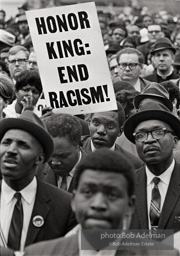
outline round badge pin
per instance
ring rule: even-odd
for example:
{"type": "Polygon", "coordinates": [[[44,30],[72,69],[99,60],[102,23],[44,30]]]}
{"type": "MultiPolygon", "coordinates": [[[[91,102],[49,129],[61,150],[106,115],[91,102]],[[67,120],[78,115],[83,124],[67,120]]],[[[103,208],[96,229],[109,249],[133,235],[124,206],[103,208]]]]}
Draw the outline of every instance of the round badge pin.
{"type": "Polygon", "coordinates": [[[44,221],[43,217],[38,215],[39,216],[35,216],[33,219],[33,225],[36,227],[42,227],[44,223],[44,221]]]}

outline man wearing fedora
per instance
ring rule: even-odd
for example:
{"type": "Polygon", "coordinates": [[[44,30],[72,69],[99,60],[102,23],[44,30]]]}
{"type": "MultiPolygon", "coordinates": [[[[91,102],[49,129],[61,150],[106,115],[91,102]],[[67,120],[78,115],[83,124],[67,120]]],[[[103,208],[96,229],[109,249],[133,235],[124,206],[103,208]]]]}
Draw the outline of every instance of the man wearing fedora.
{"type": "Polygon", "coordinates": [[[167,90],[160,84],[155,82],[151,82],[150,84],[145,87],[141,94],[137,95],[134,99],[134,105],[137,110],[140,111],[144,104],[150,102],[158,102],[165,105],[172,113],[173,109],[173,105],[170,99],[169,98],[169,94],[167,90]]]}
{"type": "Polygon", "coordinates": [[[173,229],[176,233],[180,228],[180,171],[180,164],[175,161],[173,154],[173,149],[177,146],[180,135],[180,122],[163,104],[154,102],[148,102],[143,105],[143,109],[129,118],[124,125],[124,132],[126,136],[132,143],[136,144],[137,151],[141,159],[145,164],[144,166],[136,171],[137,178],[136,191],[136,208],[130,227],[132,229],[152,229],[156,230],[167,229],[173,229]]]}
{"type": "MultiPolygon", "coordinates": [[[[169,94],[167,90],[160,84],[154,82],[150,82],[150,84],[145,87],[141,94],[136,95],[134,99],[134,105],[137,112],[141,111],[142,108],[143,110],[143,105],[145,104],[154,102],[159,103],[164,105],[164,108],[167,108],[167,112],[169,109],[172,113],[173,109],[173,105],[169,98],[169,94]]],[[[137,151],[135,144],[128,140],[124,134],[123,132],[123,148],[134,154],[138,156],[137,151]]]]}
{"type": "Polygon", "coordinates": [[[0,184],[0,245],[18,251],[22,251],[25,246],[41,241],[47,240],[63,236],[76,225],[76,221],[72,212],[70,204],[71,198],[70,194],[55,187],[40,181],[35,177],[35,171],[38,166],[48,160],[53,152],[54,148],[53,140],[46,130],[41,120],[31,111],[26,110],[19,118],[9,118],[3,119],[0,123],[0,166],[3,180],[0,184]]]}
{"type": "Polygon", "coordinates": [[[175,54],[176,50],[174,46],[169,39],[165,37],[166,38],[161,38],[156,41],[152,49],[151,48],[152,59],[153,67],[154,65],[154,70],[153,74],[151,74],[145,77],[145,79],[146,79],[153,82],[161,83],[161,82],[169,80],[178,78],[179,77],[176,73],[173,67],[173,63],[175,59],[175,54]]]}

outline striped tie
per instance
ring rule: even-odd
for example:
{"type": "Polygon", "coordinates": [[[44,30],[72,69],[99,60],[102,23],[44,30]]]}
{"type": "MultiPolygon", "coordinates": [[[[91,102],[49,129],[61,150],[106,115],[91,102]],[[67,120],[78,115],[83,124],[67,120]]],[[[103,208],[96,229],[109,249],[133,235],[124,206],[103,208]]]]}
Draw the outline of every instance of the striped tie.
{"type": "Polygon", "coordinates": [[[152,229],[157,229],[158,225],[161,212],[160,213],[161,198],[158,186],[158,184],[160,180],[160,178],[156,177],[154,177],[153,180],[154,184],[154,188],[152,190],[152,194],[150,208],[150,217],[151,225],[152,229]]]}

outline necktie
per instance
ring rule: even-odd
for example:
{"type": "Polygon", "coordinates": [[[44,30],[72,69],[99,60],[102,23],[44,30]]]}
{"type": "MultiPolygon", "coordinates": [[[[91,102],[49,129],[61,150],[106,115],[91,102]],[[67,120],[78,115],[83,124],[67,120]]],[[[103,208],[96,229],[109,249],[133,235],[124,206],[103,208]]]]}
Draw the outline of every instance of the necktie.
{"type": "Polygon", "coordinates": [[[160,180],[160,178],[156,177],[154,177],[153,180],[154,184],[154,188],[152,190],[152,195],[150,207],[150,215],[151,227],[156,229],[158,226],[158,224],[161,212],[160,211],[161,198],[158,186],[158,184],[160,180]]]}
{"type": "Polygon", "coordinates": [[[67,191],[67,176],[63,176],[62,179],[61,183],[60,188],[66,191],[67,191]]]}
{"type": "Polygon", "coordinates": [[[16,192],[14,196],[17,200],[16,204],[15,204],[13,213],[10,226],[8,238],[8,244],[7,242],[8,247],[16,251],[19,251],[20,249],[21,236],[23,224],[23,210],[21,198],[21,193],[17,192],[16,192]]]}

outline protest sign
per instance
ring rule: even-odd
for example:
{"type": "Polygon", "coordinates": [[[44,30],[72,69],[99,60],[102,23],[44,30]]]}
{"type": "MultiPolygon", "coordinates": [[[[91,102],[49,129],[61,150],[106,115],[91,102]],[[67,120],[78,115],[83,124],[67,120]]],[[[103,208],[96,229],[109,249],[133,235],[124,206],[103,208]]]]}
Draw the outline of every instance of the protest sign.
{"type": "Polygon", "coordinates": [[[111,110],[117,108],[113,87],[108,66],[105,52],[100,28],[95,3],[88,3],[27,11],[26,13],[35,52],[37,56],[37,60],[40,74],[42,81],[46,103],[55,110],[60,110],[60,112],[75,114],[79,114],[111,110]]]}

